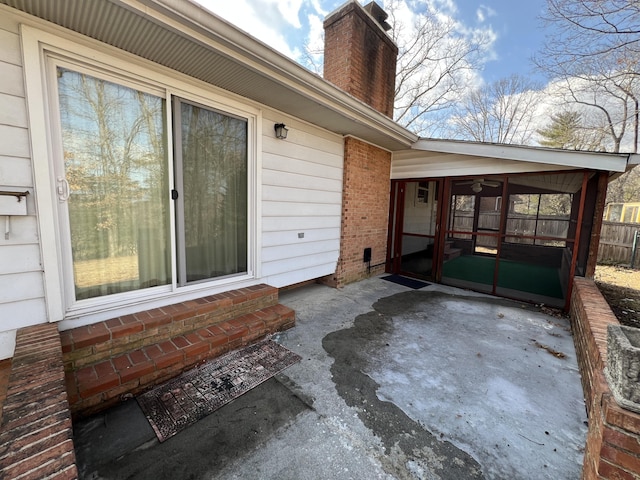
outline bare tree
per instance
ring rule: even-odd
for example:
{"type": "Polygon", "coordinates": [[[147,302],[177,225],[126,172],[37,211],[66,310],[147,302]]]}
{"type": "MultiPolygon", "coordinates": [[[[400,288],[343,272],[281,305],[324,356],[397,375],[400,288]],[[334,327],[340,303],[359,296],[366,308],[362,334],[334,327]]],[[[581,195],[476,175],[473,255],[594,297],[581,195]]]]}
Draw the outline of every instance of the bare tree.
{"type": "Polygon", "coordinates": [[[568,104],[580,105],[592,114],[585,116],[593,121],[593,130],[602,129],[610,141],[603,143],[607,150],[619,152],[625,141],[633,152],[637,151],[640,116],[639,102],[640,94],[640,73],[637,68],[640,57],[640,2],[625,0],[547,0],[547,11],[543,19],[551,32],[544,45],[542,52],[534,61],[562,86],[561,92],[568,104]]]}
{"type": "Polygon", "coordinates": [[[514,75],[476,89],[471,92],[458,108],[457,112],[450,120],[455,136],[462,139],[486,142],[512,144],[529,144],[535,130],[532,127],[536,106],[539,101],[540,95],[539,87],[520,76],[514,75]]]}
{"type": "Polygon", "coordinates": [[[621,203],[628,202],[636,202],[640,200],[640,168],[634,168],[631,170],[626,172],[613,181],[608,184],[606,203],[617,202],[621,203]]]}
{"type": "Polygon", "coordinates": [[[547,8],[543,20],[551,30],[552,34],[548,36],[543,53],[549,60],[551,67],[562,66],[564,71],[573,70],[573,65],[585,59],[591,59],[595,57],[624,56],[630,54],[640,54],[640,3],[636,0],[547,0],[547,8]]]}
{"type": "Polygon", "coordinates": [[[474,72],[478,70],[483,60],[483,56],[493,40],[492,34],[487,30],[466,31],[452,18],[438,12],[428,3],[424,6],[424,10],[407,15],[407,4],[401,0],[393,0],[385,4],[392,27],[391,34],[399,49],[396,80],[394,117],[398,122],[420,135],[437,136],[445,118],[459,99],[472,85],[476,78],[474,72]],[[411,16],[412,21],[405,20],[411,16]]]}

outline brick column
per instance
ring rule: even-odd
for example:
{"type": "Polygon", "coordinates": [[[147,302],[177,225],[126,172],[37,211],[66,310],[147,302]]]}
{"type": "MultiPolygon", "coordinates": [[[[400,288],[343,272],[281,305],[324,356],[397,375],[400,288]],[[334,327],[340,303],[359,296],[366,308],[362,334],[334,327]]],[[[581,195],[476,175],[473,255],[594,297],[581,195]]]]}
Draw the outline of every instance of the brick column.
{"type": "Polygon", "coordinates": [[[386,258],[390,187],[390,175],[391,153],[354,138],[347,137],[345,141],[345,161],[343,179],[343,195],[340,257],[335,275],[325,279],[326,283],[337,287],[384,272],[386,258]],[[364,248],[372,248],[371,271],[363,260],[364,248]]]}

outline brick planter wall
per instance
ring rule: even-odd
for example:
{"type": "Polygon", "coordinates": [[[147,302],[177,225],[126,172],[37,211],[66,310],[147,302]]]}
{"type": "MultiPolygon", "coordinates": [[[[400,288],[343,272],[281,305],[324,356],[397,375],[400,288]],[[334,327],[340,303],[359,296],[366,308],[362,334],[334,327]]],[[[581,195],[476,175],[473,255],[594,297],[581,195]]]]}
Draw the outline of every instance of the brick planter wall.
{"type": "Polygon", "coordinates": [[[8,382],[7,394],[3,407],[2,423],[0,430],[0,479],[37,480],[43,479],[60,480],[77,478],[71,418],[66,394],[60,340],[56,324],[47,324],[19,329],[16,336],[16,346],[8,382]]]}
{"type": "Polygon", "coordinates": [[[604,375],[604,369],[606,365],[607,327],[608,323],[619,323],[593,281],[583,278],[576,278],[571,299],[571,322],[585,397],[589,422],[582,476],[583,480],[625,480],[640,479],[640,415],[619,407],[612,396],[604,375]]]}

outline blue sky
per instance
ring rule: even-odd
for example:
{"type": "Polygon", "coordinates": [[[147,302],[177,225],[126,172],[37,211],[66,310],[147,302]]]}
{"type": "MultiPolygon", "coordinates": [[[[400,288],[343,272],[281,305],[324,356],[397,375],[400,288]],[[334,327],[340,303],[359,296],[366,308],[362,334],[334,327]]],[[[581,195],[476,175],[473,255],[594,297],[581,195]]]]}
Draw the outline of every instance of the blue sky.
{"type": "MultiPolygon", "coordinates": [[[[471,0],[407,0],[415,9],[428,2],[434,5],[442,14],[454,19],[461,30],[481,29],[495,38],[485,57],[484,68],[480,75],[485,82],[490,82],[516,73],[541,81],[545,79],[533,71],[530,60],[542,43],[544,36],[538,19],[546,4],[546,0],[483,0],[479,2],[471,0]]],[[[195,0],[206,8],[290,57],[302,63],[306,45],[319,47],[323,18],[346,0],[236,0],[223,2],[219,0],[195,0]]],[[[377,0],[385,7],[390,0],[377,0]]]]}

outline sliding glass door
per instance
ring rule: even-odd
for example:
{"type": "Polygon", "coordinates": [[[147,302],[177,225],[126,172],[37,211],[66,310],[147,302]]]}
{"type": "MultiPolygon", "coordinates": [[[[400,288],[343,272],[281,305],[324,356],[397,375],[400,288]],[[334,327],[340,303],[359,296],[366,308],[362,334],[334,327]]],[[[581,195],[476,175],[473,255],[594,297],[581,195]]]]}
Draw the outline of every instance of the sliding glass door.
{"type": "Polygon", "coordinates": [[[176,190],[178,218],[177,241],[179,249],[178,279],[180,285],[247,271],[247,120],[234,117],[175,98],[174,103],[177,136],[176,145],[176,190]]]}
{"type": "Polygon", "coordinates": [[[56,65],[56,105],[59,111],[59,159],[55,166],[56,191],[58,198],[58,221],[65,282],[65,297],[69,307],[80,301],[116,295],[128,302],[136,291],[168,285],[172,288],[249,273],[248,169],[249,119],[176,97],[169,97],[166,89],[115,77],[96,70],[56,65]]]}

